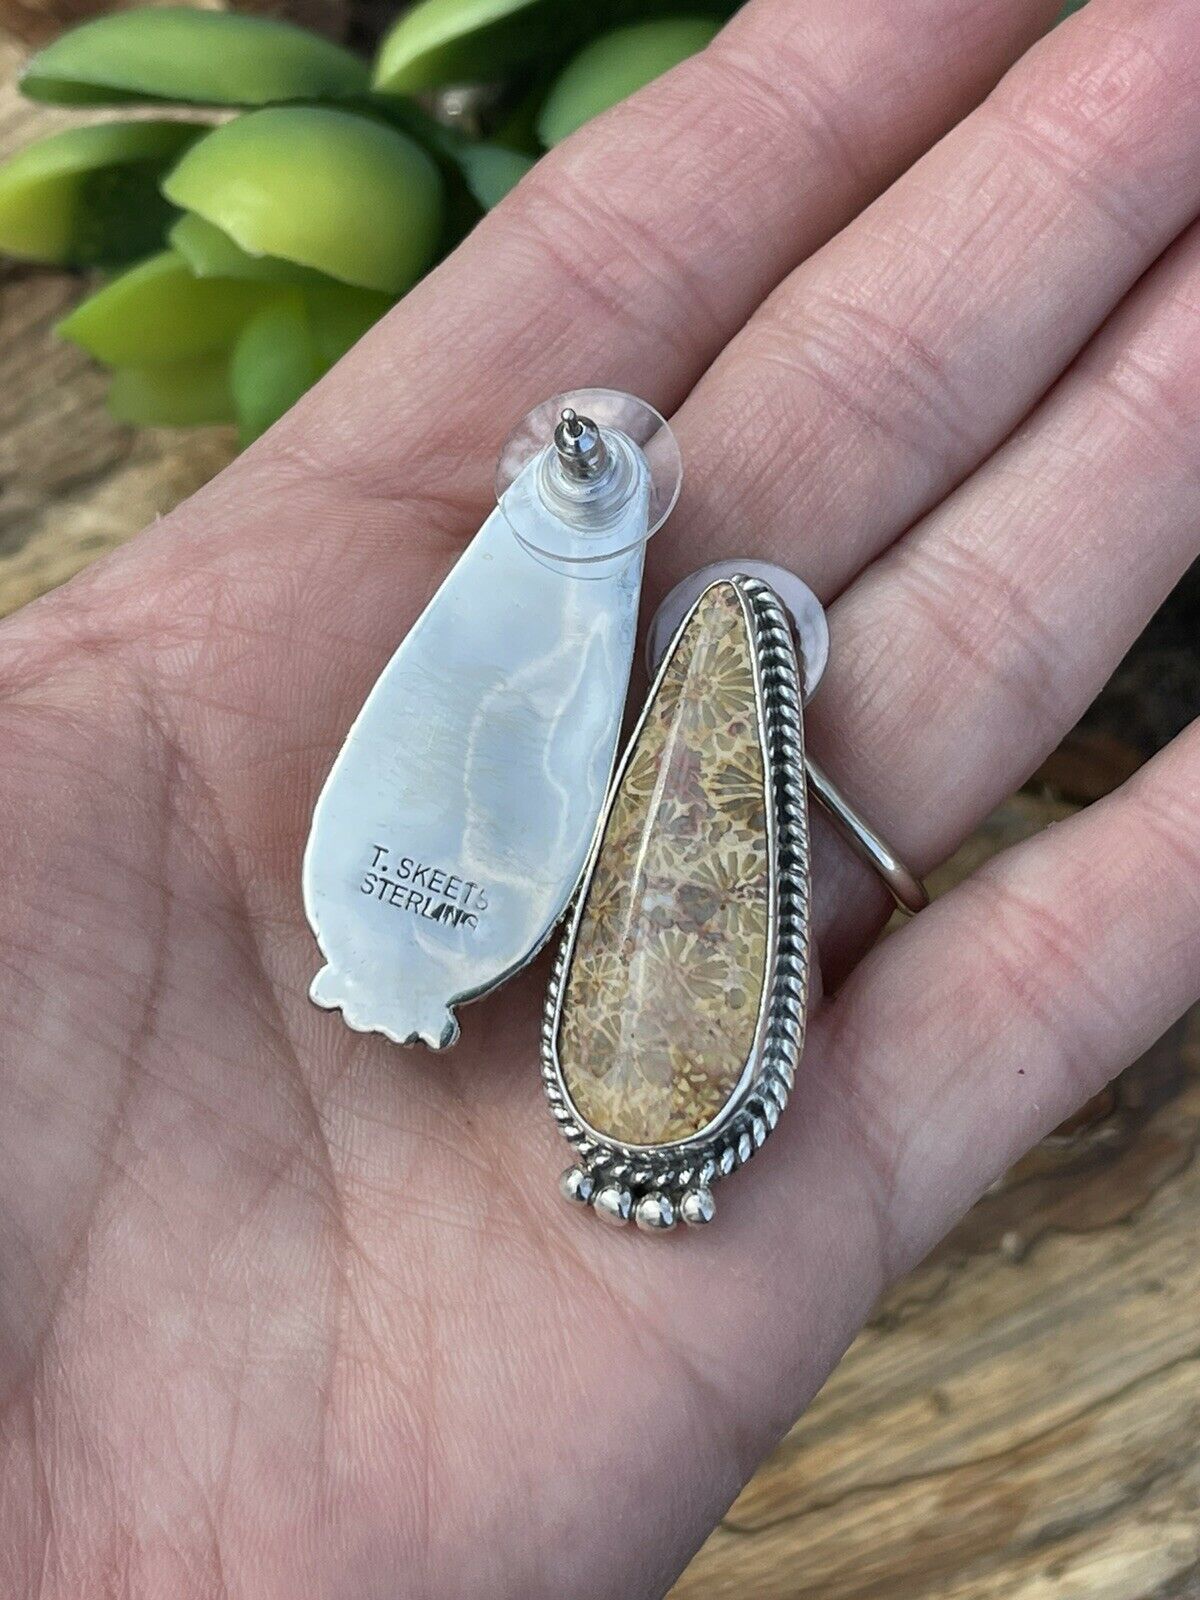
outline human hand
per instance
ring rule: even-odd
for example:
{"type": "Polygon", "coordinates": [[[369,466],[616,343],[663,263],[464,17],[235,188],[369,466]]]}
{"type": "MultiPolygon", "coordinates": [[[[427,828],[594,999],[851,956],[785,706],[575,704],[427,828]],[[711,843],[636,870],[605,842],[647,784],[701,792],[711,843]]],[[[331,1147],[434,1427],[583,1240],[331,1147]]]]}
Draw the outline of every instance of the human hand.
{"type": "Polygon", "coordinates": [[[1058,0],[754,0],[708,51],[565,144],[268,437],[164,523],[0,630],[3,896],[0,973],[0,1588],[14,1596],[626,1599],[660,1594],[758,1461],[818,1387],[886,1282],[918,1258],[1007,1163],[1150,1043],[1200,992],[1200,741],[1194,728],[1114,797],[993,863],[868,955],[886,908],[877,884],[826,835],[817,839],[817,940],[830,999],[815,1007],[792,1107],[710,1230],[659,1241],[601,1229],[556,1199],[565,1152],[540,1100],[536,1038],[544,970],[463,1012],[463,1041],[447,1059],[355,1036],[305,998],[318,957],[299,907],[299,861],[316,790],[369,685],[489,506],[493,453],[512,420],[554,390],[608,383],[672,409],[689,476],[680,510],[650,548],[649,595],[703,561],[738,553],[786,561],[829,603],[835,651],[809,726],[820,761],[920,871],[940,860],[1065,734],[1200,546],[1200,117],[1200,19],[1189,0],[1097,0],[1023,58],[987,103],[966,115],[1058,10],[1058,0]]]}

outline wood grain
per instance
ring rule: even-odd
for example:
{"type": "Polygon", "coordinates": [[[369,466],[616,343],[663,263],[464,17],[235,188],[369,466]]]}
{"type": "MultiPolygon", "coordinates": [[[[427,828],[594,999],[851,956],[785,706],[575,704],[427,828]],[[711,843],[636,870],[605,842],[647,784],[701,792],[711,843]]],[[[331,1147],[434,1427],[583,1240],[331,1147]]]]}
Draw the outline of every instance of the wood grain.
{"type": "MultiPolygon", "coordinates": [[[[801,1423],[750,1485],[672,1593],[679,1600],[1200,1600],[1200,1165],[1200,1015],[1181,1025],[1091,1110],[1073,1135],[1044,1145],[976,1208],[932,1258],[889,1296],[801,1423]]],[[[0,613],[22,604],[136,532],[219,469],[233,449],[224,431],[135,434],[107,418],[101,377],[77,351],[54,341],[49,330],[80,287],[63,274],[7,269],[0,285],[0,613]]],[[[1035,792],[1003,806],[938,878],[943,885],[1071,808],[1035,792]]],[[[1044,774],[1058,795],[1090,800],[1127,771],[1129,751],[1094,739],[1069,745],[1044,774]]],[[[22,47],[0,35],[0,152],[64,119],[23,105],[11,89],[22,47]]]]}

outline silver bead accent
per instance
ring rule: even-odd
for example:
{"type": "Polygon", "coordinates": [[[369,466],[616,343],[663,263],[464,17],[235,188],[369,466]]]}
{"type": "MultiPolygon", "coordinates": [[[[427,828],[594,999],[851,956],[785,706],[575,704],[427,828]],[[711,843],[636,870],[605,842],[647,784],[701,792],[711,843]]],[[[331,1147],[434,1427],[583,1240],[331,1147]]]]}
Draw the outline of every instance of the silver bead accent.
{"type": "Polygon", "coordinates": [[[564,1171],[559,1180],[560,1191],[565,1199],[583,1205],[590,1204],[595,1193],[595,1182],[592,1176],[578,1166],[572,1166],[564,1171]]]}
{"type": "Polygon", "coordinates": [[[629,1190],[615,1185],[608,1185],[597,1191],[592,1202],[594,1211],[605,1222],[615,1226],[621,1225],[629,1221],[632,1209],[632,1197],[629,1190]]]}
{"type": "Polygon", "coordinates": [[[637,1227],[643,1231],[650,1232],[667,1230],[675,1225],[675,1210],[671,1201],[666,1195],[653,1193],[644,1196],[638,1203],[634,1215],[637,1227]]]}
{"type": "Polygon", "coordinates": [[[688,1190],[683,1196],[680,1205],[680,1216],[684,1223],[690,1226],[702,1226],[712,1221],[715,1213],[715,1202],[711,1191],[706,1185],[688,1190]]]}

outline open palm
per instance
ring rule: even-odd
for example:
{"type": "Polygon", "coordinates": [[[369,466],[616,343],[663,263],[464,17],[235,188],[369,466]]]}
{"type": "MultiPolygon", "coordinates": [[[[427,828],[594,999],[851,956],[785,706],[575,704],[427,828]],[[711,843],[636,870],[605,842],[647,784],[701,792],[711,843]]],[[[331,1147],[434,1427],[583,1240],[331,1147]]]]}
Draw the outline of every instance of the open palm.
{"type": "Polygon", "coordinates": [[[713,1228],[661,1241],[607,1230],[558,1202],[554,1181],[567,1156],[540,1104],[536,1055],[539,972],[463,1012],[463,1043],[447,1058],[356,1036],[305,999],[318,956],[300,910],[298,866],[314,795],[370,683],[488,508],[492,458],[511,421],[554,390],[606,383],[670,409],[690,473],[680,511],[651,548],[650,592],[704,561],[739,553],[786,561],[828,600],[835,647],[809,735],[821,762],[922,871],[940,859],[1062,737],[1200,546],[1200,65],[1200,17],[1192,0],[1095,0],[995,82],[1045,28],[1059,0],[754,0],[711,48],[562,147],[275,431],[169,520],[0,631],[0,1592],[16,1597],[500,1597],[623,1600],[660,1594],[766,1450],[822,1381],[888,1278],[912,1262],[1014,1155],[1142,1049],[1200,992],[1200,740],[1193,729],[1112,799],[1002,858],[867,956],[885,909],[878,886],[827,837],[817,840],[818,940],[826,982],[791,1109],[763,1157],[725,1193],[713,1228]]]}

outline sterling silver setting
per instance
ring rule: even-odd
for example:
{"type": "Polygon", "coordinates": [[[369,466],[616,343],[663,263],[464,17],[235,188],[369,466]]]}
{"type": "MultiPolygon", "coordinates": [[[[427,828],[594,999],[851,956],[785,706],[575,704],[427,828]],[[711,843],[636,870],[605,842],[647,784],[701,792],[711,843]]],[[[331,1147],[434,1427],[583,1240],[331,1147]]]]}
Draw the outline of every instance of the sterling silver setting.
{"type": "Polygon", "coordinates": [[[498,502],[396,649],[355,719],[318,795],[302,867],[304,908],[324,961],[310,985],[310,998],[357,1030],[442,1051],[459,1037],[458,1007],[493,990],[533,960],[562,918],[583,869],[616,758],[634,648],[646,542],[670,513],[679,492],[683,464],[668,425],[648,403],[615,391],[589,388],[547,400],[520,421],[501,451],[497,472],[498,502]]]}
{"type": "Polygon", "coordinates": [[[745,1164],[766,1141],[786,1106],[804,1044],[810,972],[810,853],[803,723],[803,670],[789,617],[773,588],[757,577],[730,578],[748,611],[770,803],[767,809],[768,854],[772,865],[767,949],[768,969],[755,1044],[736,1088],[717,1116],[702,1131],[684,1140],[649,1146],[623,1144],[596,1132],[576,1111],[564,1080],[557,1047],[565,985],[595,864],[618,787],[674,649],[690,619],[691,609],[679,624],[612,784],[550,981],[541,1036],[541,1070],[546,1099],[562,1133],[575,1150],[576,1160],[559,1183],[565,1198],[591,1207],[602,1220],[618,1225],[632,1220],[645,1232],[663,1232],[680,1221],[693,1227],[708,1224],[714,1213],[712,1186],[745,1164]]]}

